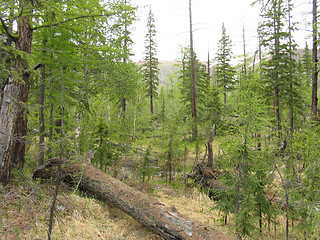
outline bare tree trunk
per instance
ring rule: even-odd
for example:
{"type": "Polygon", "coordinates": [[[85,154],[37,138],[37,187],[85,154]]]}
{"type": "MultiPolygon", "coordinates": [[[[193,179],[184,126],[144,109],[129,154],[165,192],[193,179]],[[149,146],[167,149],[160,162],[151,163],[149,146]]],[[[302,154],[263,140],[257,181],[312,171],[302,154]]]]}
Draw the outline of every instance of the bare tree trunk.
{"type": "Polygon", "coordinates": [[[41,72],[40,81],[39,101],[39,155],[38,164],[39,166],[43,164],[44,162],[44,154],[45,150],[44,145],[44,132],[45,128],[44,124],[44,105],[45,85],[45,67],[44,63],[41,67],[40,72],[41,72]]]}
{"type": "Polygon", "coordinates": [[[208,49],[208,56],[207,67],[207,71],[209,79],[210,80],[211,71],[210,66],[210,53],[208,49]]]}
{"type": "Polygon", "coordinates": [[[170,184],[173,180],[172,173],[172,164],[173,166],[172,160],[173,158],[172,153],[173,155],[172,143],[173,137],[171,133],[170,137],[169,148],[168,157],[169,177],[169,182],[170,184]]]}
{"type": "Polygon", "coordinates": [[[150,111],[152,115],[154,113],[153,100],[153,94],[151,94],[150,97],[150,111]]]}
{"type": "MultiPolygon", "coordinates": [[[[52,157],[53,149],[52,150],[53,136],[53,132],[54,120],[53,122],[54,114],[54,107],[52,103],[51,102],[50,108],[49,123],[48,144],[48,154],[49,158],[52,157]]],[[[49,97],[52,98],[52,95],[49,97]]]]}
{"type": "MultiPolygon", "coordinates": [[[[140,223],[164,238],[169,240],[176,239],[184,240],[185,239],[196,240],[235,239],[234,237],[225,236],[212,228],[196,222],[182,215],[173,207],[167,207],[155,199],[135,189],[130,187],[118,180],[106,174],[87,163],[80,164],[75,161],[63,161],[63,174],[60,179],[67,183],[74,185],[80,182],[80,190],[92,195],[96,198],[111,204],[120,209],[132,217],[140,223]]],[[[44,179],[50,179],[56,172],[60,160],[56,158],[47,162],[33,174],[35,178],[40,177],[44,179]]]]}
{"type": "MultiPolygon", "coordinates": [[[[277,67],[276,67],[275,71],[274,82],[274,105],[276,116],[276,129],[278,138],[280,138],[281,124],[280,115],[280,111],[279,106],[280,108],[279,91],[279,75],[277,67]]],[[[280,17],[278,17],[274,19],[274,29],[275,41],[274,46],[275,52],[275,56],[279,56],[280,52],[279,47],[280,49],[280,38],[279,34],[280,30],[280,17]]],[[[274,14],[277,14],[279,6],[276,4],[280,4],[276,1],[274,4],[273,8],[274,14]]]]}
{"type": "Polygon", "coordinates": [[[317,124],[318,117],[317,116],[317,107],[318,101],[317,92],[318,72],[318,62],[317,51],[318,53],[317,46],[318,43],[317,40],[317,0],[313,0],[313,27],[313,39],[312,58],[313,65],[312,82],[312,115],[313,113],[312,119],[314,122],[314,126],[318,125],[317,124]]]}
{"type": "Polygon", "coordinates": [[[210,137],[208,140],[207,144],[208,148],[208,164],[207,164],[209,168],[212,168],[213,166],[213,154],[212,143],[215,137],[216,126],[214,124],[213,126],[210,137]]]}
{"type": "MultiPolygon", "coordinates": [[[[294,110],[293,93],[293,79],[294,77],[291,71],[290,74],[290,108],[290,131],[292,136],[294,129],[294,110]]],[[[292,37],[292,33],[291,14],[291,10],[290,3],[291,5],[291,0],[288,0],[287,5],[288,3],[288,14],[289,40],[289,44],[290,50],[289,57],[291,61],[293,57],[292,55],[293,47],[292,37]]]]}
{"type": "Polygon", "coordinates": [[[125,116],[126,108],[126,98],[122,98],[122,116],[124,117],[125,116]]]}
{"type": "Polygon", "coordinates": [[[189,10],[190,30],[190,47],[191,67],[191,77],[192,85],[191,89],[192,95],[192,116],[193,120],[192,131],[192,137],[195,141],[198,135],[197,124],[197,117],[196,98],[196,94],[195,75],[195,67],[194,58],[193,39],[193,35],[192,16],[192,12],[191,1],[193,0],[189,0],[189,10]]]}

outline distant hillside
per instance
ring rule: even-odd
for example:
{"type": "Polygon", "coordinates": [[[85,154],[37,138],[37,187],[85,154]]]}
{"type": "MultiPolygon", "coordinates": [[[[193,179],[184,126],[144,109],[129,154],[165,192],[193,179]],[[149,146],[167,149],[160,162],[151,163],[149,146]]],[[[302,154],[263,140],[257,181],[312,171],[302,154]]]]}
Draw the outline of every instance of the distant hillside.
{"type": "MultiPolygon", "coordinates": [[[[160,72],[159,73],[160,85],[165,85],[170,76],[171,75],[172,75],[179,70],[178,64],[180,63],[173,61],[159,61],[159,68],[160,72]]],[[[141,66],[143,64],[142,62],[138,62],[137,65],[141,66]]]]}

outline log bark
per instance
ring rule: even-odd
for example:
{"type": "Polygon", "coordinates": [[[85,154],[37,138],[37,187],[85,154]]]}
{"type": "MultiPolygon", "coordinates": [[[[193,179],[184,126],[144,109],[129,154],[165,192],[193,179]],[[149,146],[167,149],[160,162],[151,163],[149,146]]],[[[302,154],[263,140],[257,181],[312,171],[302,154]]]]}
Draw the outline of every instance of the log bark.
{"type": "MultiPolygon", "coordinates": [[[[98,199],[113,205],[126,213],[143,225],[147,227],[165,239],[183,239],[204,240],[227,239],[236,239],[225,235],[210,227],[205,226],[183,216],[173,207],[167,207],[155,199],[137,190],[106,174],[87,163],[78,164],[78,162],[70,160],[64,160],[62,165],[63,167],[63,181],[69,184],[79,184],[79,189],[93,196],[98,199]]],[[[52,177],[55,179],[56,170],[59,163],[59,159],[52,159],[37,169],[34,173],[34,178],[48,179],[52,177]]]]}

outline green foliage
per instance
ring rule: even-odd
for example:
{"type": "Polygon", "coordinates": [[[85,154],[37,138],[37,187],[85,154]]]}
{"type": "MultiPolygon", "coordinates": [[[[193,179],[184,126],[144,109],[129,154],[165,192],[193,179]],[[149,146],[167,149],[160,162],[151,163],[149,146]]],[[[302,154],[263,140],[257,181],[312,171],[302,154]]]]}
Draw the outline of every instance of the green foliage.
{"type": "Polygon", "coordinates": [[[232,52],[232,48],[231,50],[232,43],[228,35],[227,35],[225,26],[222,23],[222,36],[220,40],[219,40],[217,57],[216,58],[217,62],[216,69],[216,77],[218,86],[220,87],[224,96],[224,102],[225,108],[226,110],[227,100],[227,94],[231,92],[234,88],[235,82],[235,71],[233,67],[231,66],[232,52]]]}
{"type": "Polygon", "coordinates": [[[157,172],[156,163],[156,159],[151,156],[150,147],[146,150],[146,151],[142,160],[139,165],[139,173],[142,177],[144,183],[145,181],[145,177],[148,177],[149,180],[151,176],[152,176],[157,172]]]}
{"type": "Polygon", "coordinates": [[[96,150],[94,157],[91,162],[96,165],[100,167],[102,170],[106,170],[107,168],[111,166],[115,163],[119,156],[119,152],[117,148],[117,146],[114,146],[111,141],[109,135],[109,130],[108,126],[104,121],[103,119],[99,119],[97,124],[96,127],[96,145],[95,152],[96,150]]]}
{"type": "Polygon", "coordinates": [[[156,34],[156,30],[155,28],[154,17],[150,6],[147,24],[147,32],[145,38],[145,54],[143,66],[144,82],[145,83],[146,95],[150,98],[151,112],[153,115],[153,99],[157,97],[158,95],[157,88],[158,90],[159,82],[159,69],[158,64],[159,66],[158,58],[156,57],[157,51],[157,45],[155,40],[156,34]]]}
{"type": "MultiPolygon", "coordinates": [[[[194,67],[195,75],[196,94],[197,110],[197,121],[198,125],[203,126],[203,130],[204,132],[211,128],[213,124],[218,124],[220,120],[221,112],[221,104],[219,98],[219,93],[216,87],[210,87],[210,77],[207,71],[207,67],[201,63],[195,53],[194,57],[195,69],[194,67]]],[[[191,67],[190,50],[187,48],[181,49],[181,54],[182,52],[180,70],[178,73],[180,93],[181,96],[180,101],[185,105],[181,110],[181,117],[185,120],[191,131],[192,131],[192,124],[194,124],[192,120],[192,93],[191,89],[192,85],[191,76],[191,67]]]]}
{"type": "Polygon", "coordinates": [[[294,121],[301,113],[303,102],[300,89],[300,84],[297,73],[297,62],[295,59],[295,54],[296,44],[293,42],[292,37],[293,26],[288,26],[286,22],[291,21],[288,16],[292,9],[292,5],[282,0],[272,0],[262,6],[262,16],[264,20],[260,25],[258,30],[260,35],[261,42],[260,45],[268,50],[268,54],[262,62],[261,67],[262,82],[264,89],[264,98],[267,99],[269,106],[274,105],[279,111],[279,115],[277,112],[277,123],[280,127],[285,124],[282,119],[286,120],[285,117],[289,111],[291,115],[289,121],[292,129],[293,127],[294,121]]]}

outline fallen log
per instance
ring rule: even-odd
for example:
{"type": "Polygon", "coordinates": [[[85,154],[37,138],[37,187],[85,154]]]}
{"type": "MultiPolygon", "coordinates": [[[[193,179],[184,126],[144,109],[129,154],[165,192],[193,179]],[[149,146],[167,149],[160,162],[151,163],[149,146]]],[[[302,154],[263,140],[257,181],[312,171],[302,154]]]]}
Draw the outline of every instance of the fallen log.
{"type": "MultiPolygon", "coordinates": [[[[79,185],[80,190],[89,194],[98,199],[113,205],[126,213],[143,225],[147,227],[165,239],[186,239],[201,240],[230,239],[236,239],[231,237],[227,236],[208,226],[203,225],[185,217],[178,212],[174,207],[168,208],[157,200],[129,186],[97,169],[88,163],[80,163],[70,160],[64,160],[62,164],[63,173],[61,178],[65,183],[73,185],[79,185]]],[[[37,169],[32,177],[44,179],[56,178],[59,159],[52,159],[37,169]]]]}

